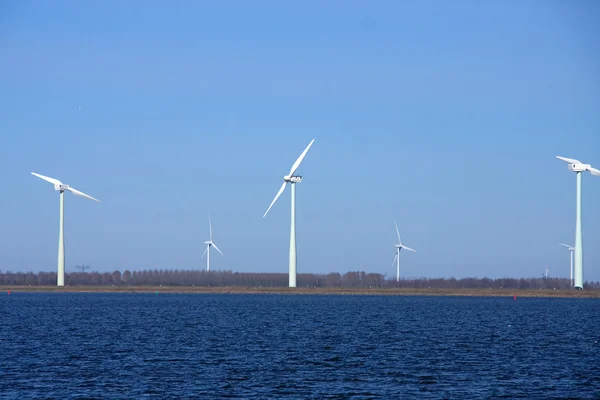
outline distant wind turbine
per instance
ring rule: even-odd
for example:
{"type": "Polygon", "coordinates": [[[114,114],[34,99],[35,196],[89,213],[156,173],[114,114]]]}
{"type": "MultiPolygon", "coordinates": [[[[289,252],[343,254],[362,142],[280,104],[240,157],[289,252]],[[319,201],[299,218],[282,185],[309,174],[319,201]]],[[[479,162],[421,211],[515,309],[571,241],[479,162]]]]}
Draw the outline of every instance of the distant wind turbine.
{"type": "Polygon", "coordinates": [[[209,216],[209,240],[204,242],[207,246],[205,251],[202,256],[203,258],[205,254],[207,257],[207,264],[206,271],[210,271],[210,248],[213,246],[222,256],[223,254],[214,242],[213,243],[212,236],[212,231],[211,220],[209,216]]]}
{"type": "Polygon", "coordinates": [[[416,252],[417,251],[413,249],[406,246],[402,244],[398,228],[395,220],[394,223],[396,228],[398,239],[398,244],[394,245],[396,248],[396,254],[394,260],[392,264],[396,263],[397,269],[397,282],[399,282],[400,276],[400,266],[399,262],[400,252],[403,249],[414,252],[416,252]]]}
{"type": "Polygon", "coordinates": [[[54,189],[60,193],[60,208],[59,231],[58,259],[57,282],[57,286],[64,286],[65,260],[64,228],[64,192],[68,191],[78,196],[84,197],[95,201],[100,202],[100,200],[94,198],[67,185],[56,179],[45,176],[32,172],[31,174],[54,185],[54,189]]]}
{"type": "Polygon", "coordinates": [[[573,288],[573,255],[575,248],[566,244],[562,243],[558,243],[558,244],[567,248],[570,252],[570,288],[573,288]]]}
{"type": "Polygon", "coordinates": [[[314,141],[313,139],[301,154],[292,166],[288,175],[283,177],[284,181],[272,202],[263,216],[263,219],[265,217],[276,201],[284,191],[288,182],[291,186],[291,224],[290,239],[289,262],[289,287],[296,287],[296,260],[297,262],[296,251],[295,208],[295,184],[302,182],[302,177],[294,174],[300,165],[302,161],[311,147],[314,141]]]}
{"type": "Polygon", "coordinates": [[[575,172],[577,180],[576,193],[576,223],[575,246],[574,269],[575,289],[583,290],[583,257],[582,234],[582,179],[581,172],[588,171],[593,175],[600,176],[600,170],[593,168],[588,164],[584,164],[578,160],[559,156],[556,157],[565,162],[569,163],[568,167],[570,171],[575,172]]]}

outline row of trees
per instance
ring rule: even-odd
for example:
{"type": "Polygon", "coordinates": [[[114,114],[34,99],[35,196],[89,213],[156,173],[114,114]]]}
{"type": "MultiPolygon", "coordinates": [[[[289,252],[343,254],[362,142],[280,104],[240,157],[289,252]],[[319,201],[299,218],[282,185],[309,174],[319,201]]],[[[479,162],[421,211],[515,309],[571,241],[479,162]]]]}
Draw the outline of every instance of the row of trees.
{"type": "MultiPolygon", "coordinates": [[[[105,285],[202,286],[239,286],[288,287],[288,273],[249,273],[226,271],[168,270],[156,270],[130,271],[106,273],[92,272],[82,272],[66,273],[65,278],[65,285],[105,285]]],[[[298,287],[338,287],[357,288],[364,287],[437,288],[504,288],[517,289],[546,288],[567,289],[571,287],[568,279],[560,278],[501,278],[497,279],[481,278],[419,278],[401,279],[399,283],[394,279],[378,273],[366,273],[362,271],[352,271],[344,274],[337,273],[321,274],[297,274],[297,283],[298,287]]],[[[56,272],[20,273],[4,272],[0,271],[0,285],[56,285],[56,272]]],[[[584,286],[589,289],[600,288],[600,282],[585,282],[584,286]]]]}

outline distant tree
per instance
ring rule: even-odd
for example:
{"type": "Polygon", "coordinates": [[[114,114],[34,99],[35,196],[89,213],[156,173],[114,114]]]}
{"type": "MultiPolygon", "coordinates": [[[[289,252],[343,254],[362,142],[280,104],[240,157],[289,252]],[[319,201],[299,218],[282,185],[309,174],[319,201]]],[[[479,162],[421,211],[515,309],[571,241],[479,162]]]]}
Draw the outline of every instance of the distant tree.
{"type": "Polygon", "coordinates": [[[112,277],[112,284],[116,285],[120,285],[122,283],[121,280],[121,272],[117,270],[115,270],[112,274],[111,279],[112,277]]]}
{"type": "MultiPolygon", "coordinates": [[[[112,273],[84,272],[73,272],[65,274],[65,284],[70,285],[116,285],[120,284],[139,285],[204,286],[287,287],[289,278],[287,273],[246,273],[229,271],[179,270],[154,270],[132,271],[127,270],[122,273],[117,270],[112,273]]],[[[514,278],[505,277],[496,279],[482,278],[418,278],[402,279],[397,283],[395,277],[361,271],[350,271],[342,275],[338,273],[318,274],[303,273],[297,275],[297,287],[335,287],[442,288],[474,288],[533,289],[570,289],[569,279],[556,277],[514,278]]],[[[9,285],[56,285],[56,272],[18,272],[6,271],[0,273],[0,284],[9,285]]],[[[588,290],[600,289],[600,281],[587,281],[583,283],[588,290]]]]}
{"type": "Polygon", "coordinates": [[[132,279],[131,273],[129,270],[125,270],[122,275],[121,278],[123,284],[130,284],[130,283],[132,279]]]}
{"type": "Polygon", "coordinates": [[[101,284],[101,278],[100,274],[96,271],[92,272],[90,274],[91,279],[90,280],[90,284],[94,285],[98,285],[101,284]]]}

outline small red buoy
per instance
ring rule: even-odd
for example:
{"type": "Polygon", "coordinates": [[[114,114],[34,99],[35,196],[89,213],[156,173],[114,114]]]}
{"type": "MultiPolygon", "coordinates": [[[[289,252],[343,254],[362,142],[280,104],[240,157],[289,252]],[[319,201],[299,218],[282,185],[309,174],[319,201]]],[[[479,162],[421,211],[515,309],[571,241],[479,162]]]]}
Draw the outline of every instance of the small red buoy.
{"type": "Polygon", "coordinates": [[[516,301],[516,295],[514,295],[513,300],[516,301]]]}
{"type": "Polygon", "coordinates": [[[11,292],[9,291],[11,290],[8,290],[8,294],[9,296],[11,292]]]}

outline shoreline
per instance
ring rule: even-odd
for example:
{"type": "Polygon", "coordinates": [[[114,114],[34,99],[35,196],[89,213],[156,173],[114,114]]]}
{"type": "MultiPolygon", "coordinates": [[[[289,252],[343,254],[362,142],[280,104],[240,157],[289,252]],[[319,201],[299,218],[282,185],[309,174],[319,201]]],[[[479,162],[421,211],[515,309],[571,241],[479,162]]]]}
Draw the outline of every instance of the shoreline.
{"type": "Polygon", "coordinates": [[[206,287],[182,286],[67,286],[63,287],[49,286],[22,286],[0,285],[0,293],[12,293],[142,293],[197,294],[276,294],[299,295],[367,295],[400,296],[446,296],[513,297],[576,298],[600,298],[600,290],[586,290],[582,291],[568,290],[538,289],[431,289],[397,288],[314,288],[300,287],[296,288],[280,287],[206,287]]]}

